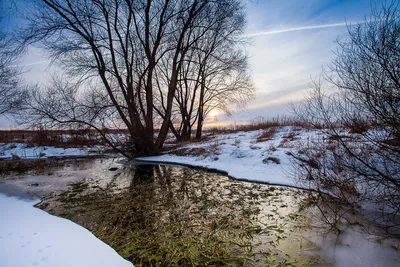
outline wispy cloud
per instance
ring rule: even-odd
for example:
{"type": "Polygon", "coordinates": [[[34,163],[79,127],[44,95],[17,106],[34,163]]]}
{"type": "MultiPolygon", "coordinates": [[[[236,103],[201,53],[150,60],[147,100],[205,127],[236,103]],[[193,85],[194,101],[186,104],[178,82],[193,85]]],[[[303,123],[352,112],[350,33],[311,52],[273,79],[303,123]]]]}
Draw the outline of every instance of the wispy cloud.
{"type": "Polygon", "coordinates": [[[44,61],[40,61],[29,63],[23,65],[25,66],[32,66],[46,63],[50,63],[50,61],[48,60],[42,60],[44,61]]]}
{"type": "Polygon", "coordinates": [[[357,24],[357,22],[353,23],[344,22],[340,23],[328,24],[317,25],[305,26],[301,27],[297,27],[282,29],[273,30],[258,32],[245,34],[244,37],[252,37],[268,35],[280,34],[282,33],[300,31],[306,30],[321,29],[325,28],[342,27],[353,24],[357,24]]]}

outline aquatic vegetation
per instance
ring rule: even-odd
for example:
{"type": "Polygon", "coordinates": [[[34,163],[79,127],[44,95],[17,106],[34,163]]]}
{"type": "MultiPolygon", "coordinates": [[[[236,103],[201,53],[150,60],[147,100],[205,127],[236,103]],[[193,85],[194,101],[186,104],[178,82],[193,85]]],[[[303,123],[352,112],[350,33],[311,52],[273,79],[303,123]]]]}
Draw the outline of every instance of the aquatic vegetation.
{"type": "Polygon", "coordinates": [[[185,168],[166,166],[139,166],[134,169],[119,170],[105,183],[100,176],[97,180],[85,180],[71,185],[69,190],[65,191],[54,198],[50,198],[41,203],[42,207],[54,214],[68,218],[89,229],[99,238],[114,248],[118,253],[138,266],[287,266],[320,261],[318,257],[295,253],[307,243],[299,234],[299,229],[306,228],[307,222],[305,216],[298,212],[296,197],[301,190],[236,181],[219,174],[185,168]],[[46,202],[53,203],[46,206],[46,202]]]}

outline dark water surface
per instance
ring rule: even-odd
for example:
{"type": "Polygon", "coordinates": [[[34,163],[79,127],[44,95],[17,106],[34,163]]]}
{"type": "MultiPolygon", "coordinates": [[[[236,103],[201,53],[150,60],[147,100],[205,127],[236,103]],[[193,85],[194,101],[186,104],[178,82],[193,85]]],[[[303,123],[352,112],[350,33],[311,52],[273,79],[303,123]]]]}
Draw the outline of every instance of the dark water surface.
{"type": "Polygon", "coordinates": [[[182,167],[162,165],[142,165],[129,168],[120,164],[114,159],[67,160],[62,166],[50,167],[42,171],[19,175],[1,177],[0,191],[19,196],[39,196],[43,201],[37,206],[52,214],[70,219],[93,232],[96,236],[112,247],[122,256],[138,266],[306,266],[323,263],[323,259],[303,252],[315,247],[302,236],[309,230],[309,220],[301,210],[303,200],[305,196],[304,191],[298,189],[237,181],[220,174],[182,167]]]}

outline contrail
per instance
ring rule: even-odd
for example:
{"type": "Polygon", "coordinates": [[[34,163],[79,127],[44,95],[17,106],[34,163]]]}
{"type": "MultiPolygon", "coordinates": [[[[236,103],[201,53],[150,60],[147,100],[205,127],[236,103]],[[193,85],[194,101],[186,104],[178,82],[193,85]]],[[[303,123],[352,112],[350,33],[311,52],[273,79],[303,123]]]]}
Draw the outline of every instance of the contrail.
{"type": "Polygon", "coordinates": [[[301,27],[289,28],[277,30],[273,30],[260,32],[250,33],[242,35],[244,37],[253,37],[266,35],[270,35],[283,33],[290,32],[306,30],[319,29],[324,28],[341,27],[353,24],[359,24],[357,23],[350,23],[344,22],[342,23],[327,24],[317,25],[307,26],[301,27]]]}
{"type": "Polygon", "coordinates": [[[51,61],[47,60],[42,60],[44,61],[39,61],[26,64],[23,66],[30,66],[37,65],[45,63],[49,63],[51,61]]]}

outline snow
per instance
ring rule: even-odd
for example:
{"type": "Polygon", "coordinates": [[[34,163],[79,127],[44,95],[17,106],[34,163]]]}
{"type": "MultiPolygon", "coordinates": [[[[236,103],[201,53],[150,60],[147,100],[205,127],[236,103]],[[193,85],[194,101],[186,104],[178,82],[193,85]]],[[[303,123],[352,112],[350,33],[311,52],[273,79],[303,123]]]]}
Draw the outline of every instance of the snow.
{"type": "Polygon", "coordinates": [[[26,147],[28,146],[23,143],[0,143],[0,159],[9,159],[17,156],[22,159],[35,159],[53,157],[63,157],[80,156],[84,156],[90,154],[94,152],[98,152],[102,147],[93,147],[89,149],[85,147],[79,148],[61,148],[49,146],[26,147]]]}
{"type": "Polygon", "coordinates": [[[110,247],[98,239],[89,231],[71,221],[54,216],[32,206],[38,202],[38,200],[24,200],[0,194],[0,241],[0,266],[5,267],[48,266],[54,267],[58,266],[69,267],[95,267],[108,266],[123,267],[133,266],[131,263],[125,260],[120,256],[110,247]]]}
{"type": "Polygon", "coordinates": [[[272,140],[257,142],[257,138],[262,134],[263,130],[218,135],[211,140],[206,142],[188,144],[182,147],[183,149],[204,148],[211,151],[213,147],[218,147],[218,152],[212,154],[208,156],[179,156],[172,154],[166,154],[159,156],[136,158],[140,160],[167,163],[176,163],[205,168],[214,169],[225,172],[230,176],[237,179],[253,181],[278,185],[295,186],[296,182],[289,174],[291,166],[291,157],[287,155],[288,152],[301,147],[301,143],[318,134],[316,131],[309,131],[305,129],[299,130],[293,127],[279,127],[272,140]],[[267,161],[268,157],[277,158],[281,164],[277,164],[271,161],[267,161]],[[293,140],[286,138],[290,133],[295,135],[293,140]]]}

